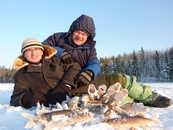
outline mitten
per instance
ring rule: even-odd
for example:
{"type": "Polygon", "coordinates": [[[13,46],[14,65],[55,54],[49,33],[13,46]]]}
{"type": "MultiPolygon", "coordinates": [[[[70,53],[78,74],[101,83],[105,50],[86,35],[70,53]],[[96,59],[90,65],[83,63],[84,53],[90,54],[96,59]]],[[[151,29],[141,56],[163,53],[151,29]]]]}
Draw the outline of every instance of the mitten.
{"type": "Polygon", "coordinates": [[[64,64],[71,64],[75,61],[74,60],[70,54],[67,52],[65,51],[63,52],[61,57],[64,64]]]}
{"type": "Polygon", "coordinates": [[[58,85],[55,89],[48,92],[46,96],[49,103],[52,104],[56,104],[56,102],[62,103],[61,102],[66,99],[66,94],[67,96],[70,91],[70,87],[69,87],[62,83],[63,84],[58,85]]]}
{"type": "Polygon", "coordinates": [[[84,71],[78,75],[75,79],[75,85],[76,83],[79,88],[80,86],[90,84],[88,83],[92,80],[93,76],[93,73],[89,70],[85,70],[87,71],[84,71]]]}
{"type": "Polygon", "coordinates": [[[43,94],[43,93],[32,90],[33,91],[28,92],[23,95],[21,99],[21,104],[22,102],[23,107],[28,108],[32,108],[30,107],[36,106],[37,103],[40,102],[38,103],[45,105],[43,106],[48,106],[48,102],[46,98],[43,94]]]}

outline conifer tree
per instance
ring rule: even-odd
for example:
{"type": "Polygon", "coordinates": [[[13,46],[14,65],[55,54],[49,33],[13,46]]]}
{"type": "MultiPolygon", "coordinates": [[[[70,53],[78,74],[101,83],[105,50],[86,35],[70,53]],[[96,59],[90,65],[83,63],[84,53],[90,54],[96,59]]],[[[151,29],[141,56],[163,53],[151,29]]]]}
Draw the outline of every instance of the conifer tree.
{"type": "Polygon", "coordinates": [[[160,72],[160,57],[158,51],[156,51],[155,58],[155,65],[156,69],[155,76],[158,80],[159,82],[160,72]]]}
{"type": "Polygon", "coordinates": [[[164,76],[166,80],[166,82],[169,82],[170,80],[170,67],[168,62],[167,53],[165,51],[164,60],[164,76]]]}
{"type": "Polygon", "coordinates": [[[137,57],[135,51],[133,51],[133,55],[132,64],[131,69],[132,67],[132,75],[137,76],[138,76],[138,64],[137,57]]]}

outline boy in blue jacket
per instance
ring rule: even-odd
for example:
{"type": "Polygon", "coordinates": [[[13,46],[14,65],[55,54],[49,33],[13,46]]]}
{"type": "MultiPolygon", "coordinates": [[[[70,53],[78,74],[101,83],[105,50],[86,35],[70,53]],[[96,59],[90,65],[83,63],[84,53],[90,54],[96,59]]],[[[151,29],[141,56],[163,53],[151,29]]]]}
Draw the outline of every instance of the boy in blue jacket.
{"type": "Polygon", "coordinates": [[[51,46],[58,50],[57,57],[61,58],[64,63],[73,63],[74,61],[79,63],[80,64],[82,69],[79,74],[74,77],[74,81],[76,85],[77,86],[74,86],[76,89],[71,90],[75,93],[86,93],[88,88],[88,84],[92,84],[91,83],[95,84],[95,86],[100,86],[98,85],[104,84],[108,85],[108,81],[110,81],[110,78],[113,78],[114,83],[119,82],[122,84],[122,87],[128,89],[129,93],[128,92],[128,96],[123,102],[123,104],[135,101],[142,102],[146,105],[154,107],[167,107],[171,105],[172,104],[172,100],[159,94],[151,90],[153,89],[149,86],[136,82],[136,78],[135,76],[131,76],[120,74],[100,74],[100,64],[97,55],[95,46],[97,42],[93,40],[96,34],[95,31],[95,27],[93,19],[91,17],[84,15],[82,15],[74,21],[71,25],[69,31],[67,32],[56,33],[50,36],[45,40],[44,40],[42,44],[51,46]]]}

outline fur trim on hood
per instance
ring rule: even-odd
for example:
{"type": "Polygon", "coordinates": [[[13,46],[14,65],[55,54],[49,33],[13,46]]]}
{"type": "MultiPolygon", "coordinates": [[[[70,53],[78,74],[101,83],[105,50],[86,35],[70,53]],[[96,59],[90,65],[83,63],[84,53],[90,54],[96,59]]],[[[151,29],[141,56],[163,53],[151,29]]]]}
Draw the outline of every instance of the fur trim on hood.
{"type": "MultiPolygon", "coordinates": [[[[13,64],[13,68],[18,69],[22,68],[30,64],[26,61],[26,60],[23,55],[20,55],[20,56],[16,58],[13,64]]],[[[43,55],[45,58],[46,59],[50,58],[56,54],[57,52],[57,50],[49,46],[45,45],[43,45],[44,51],[43,50],[43,55]]]]}

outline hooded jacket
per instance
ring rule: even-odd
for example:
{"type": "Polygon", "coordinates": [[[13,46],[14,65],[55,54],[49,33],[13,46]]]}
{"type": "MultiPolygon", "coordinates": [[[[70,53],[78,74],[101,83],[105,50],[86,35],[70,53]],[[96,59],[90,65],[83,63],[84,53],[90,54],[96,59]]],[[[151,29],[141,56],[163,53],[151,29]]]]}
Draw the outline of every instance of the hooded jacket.
{"type": "Polygon", "coordinates": [[[55,46],[53,47],[58,50],[57,56],[61,58],[61,55],[64,50],[66,50],[74,59],[74,61],[78,62],[81,66],[83,71],[87,70],[87,69],[92,71],[94,74],[94,79],[100,72],[100,64],[98,59],[97,56],[95,45],[96,45],[96,41],[93,40],[96,34],[95,33],[95,27],[93,19],[91,17],[84,15],[82,15],[72,23],[68,32],[62,33],[56,33],[50,36],[45,40],[44,40],[42,44],[45,45],[55,46]],[[76,30],[80,30],[85,32],[90,35],[88,37],[88,38],[85,44],[81,46],[75,46],[71,40],[71,34],[76,30]]]}
{"type": "Polygon", "coordinates": [[[22,106],[21,99],[24,94],[33,90],[37,90],[45,95],[48,91],[54,89],[58,84],[63,83],[73,85],[74,79],[73,79],[79,72],[81,68],[79,64],[75,62],[72,64],[67,65],[62,63],[61,60],[57,57],[53,55],[57,53],[55,49],[49,46],[44,45],[44,51],[43,56],[44,54],[44,59],[42,63],[34,64],[29,64],[22,55],[16,58],[13,65],[13,68],[19,69],[14,76],[14,88],[13,93],[11,97],[10,104],[13,106],[22,106]]]}

